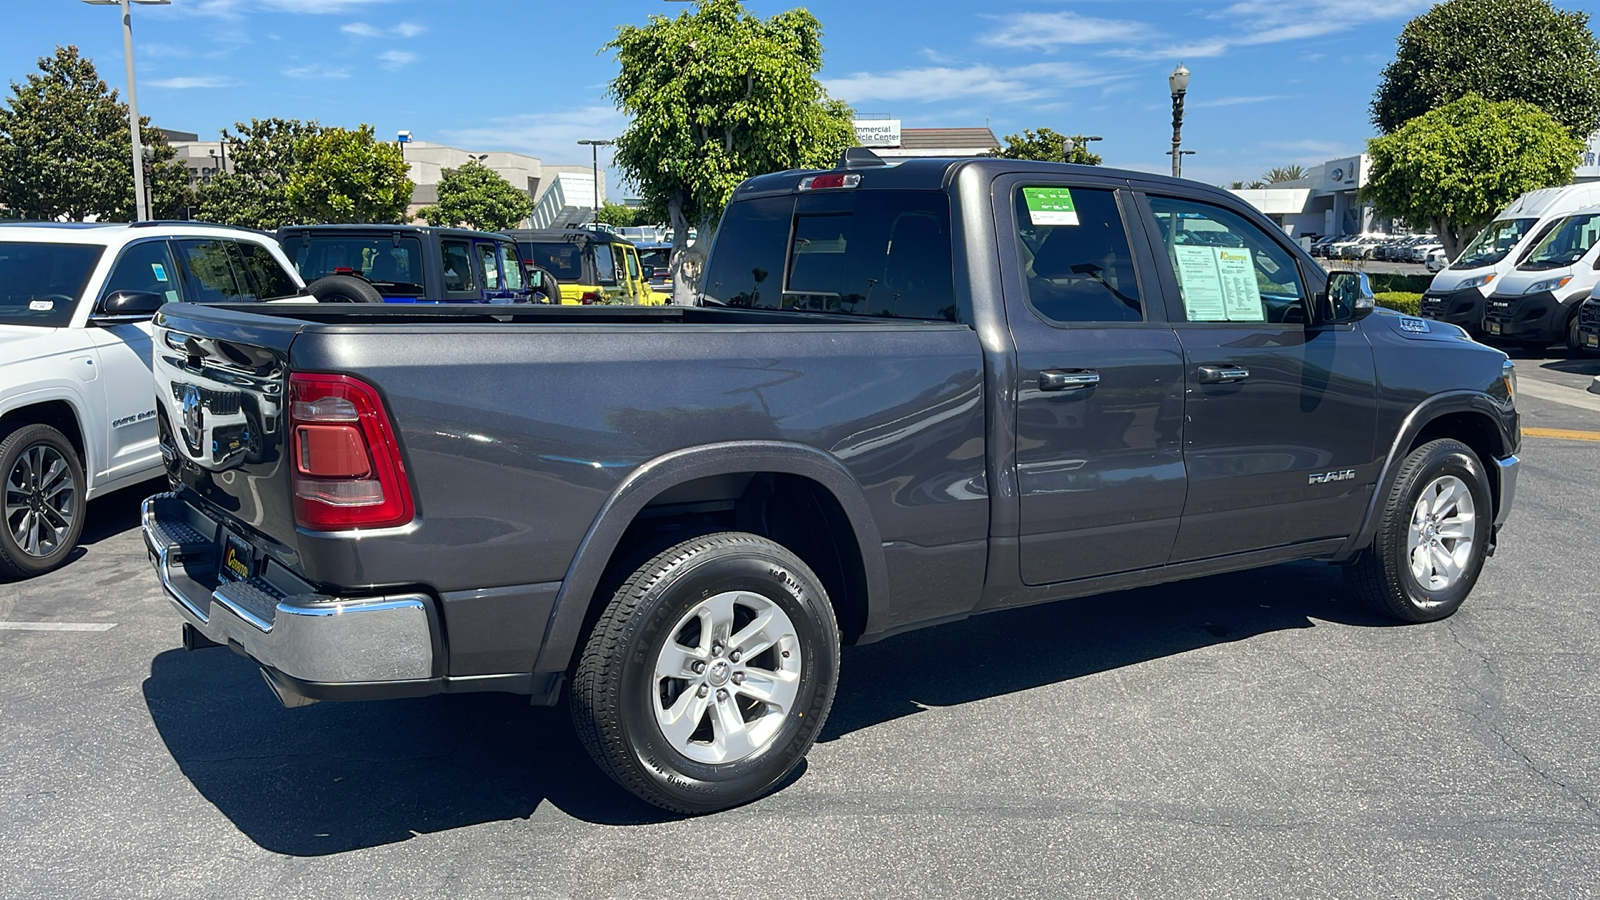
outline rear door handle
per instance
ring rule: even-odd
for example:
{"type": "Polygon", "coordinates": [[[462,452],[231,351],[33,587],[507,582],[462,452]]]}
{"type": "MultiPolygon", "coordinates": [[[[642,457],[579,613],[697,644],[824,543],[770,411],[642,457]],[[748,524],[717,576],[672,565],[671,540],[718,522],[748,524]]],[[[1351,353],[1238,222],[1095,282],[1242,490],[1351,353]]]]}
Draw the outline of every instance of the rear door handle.
{"type": "Polygon", "coordinates": [[[1039,390],[1044,391],[1055,391],[1078,390],[1093,386],[1099,383],[1100,377],[1096,370],[1076,370],[1046,369],[1039,372],[1039,390]]]}
{"type": "Polygon", "coordinates": [[[1234,383],[1246,380],[1249,376],[1249,370],[1242,366],[1227,364],[1220,365],[1203,365],[1199,367],[1199,374],[1198,381],[1202,384],[1223,384],[1234,383]]]}

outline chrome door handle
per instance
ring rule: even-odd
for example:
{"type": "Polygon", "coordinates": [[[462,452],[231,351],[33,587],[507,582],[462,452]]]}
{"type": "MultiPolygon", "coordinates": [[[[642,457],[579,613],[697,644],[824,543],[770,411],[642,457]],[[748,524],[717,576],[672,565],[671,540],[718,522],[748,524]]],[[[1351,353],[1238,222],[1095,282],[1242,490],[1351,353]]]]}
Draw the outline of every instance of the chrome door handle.
{"type": "Polygon", "coordinates": [[[1054,391],[1077,390],[1093,386],[1099,383],[1100,379],[1098,372],[1091,370],[1076,370],[1046,369],[1039,372],[1039,390],[1044,391],[1054,391]]]}
{"type": "Polygon", "coordinates": [[[1242,366],[1224,364],[1222,365],[1203,365],[1199,367],[1199,374],[1198,381],[1202,384],[1223,384],[1234,383],[1246,380],[1249,376],[1249,370],[1242,366]]]}

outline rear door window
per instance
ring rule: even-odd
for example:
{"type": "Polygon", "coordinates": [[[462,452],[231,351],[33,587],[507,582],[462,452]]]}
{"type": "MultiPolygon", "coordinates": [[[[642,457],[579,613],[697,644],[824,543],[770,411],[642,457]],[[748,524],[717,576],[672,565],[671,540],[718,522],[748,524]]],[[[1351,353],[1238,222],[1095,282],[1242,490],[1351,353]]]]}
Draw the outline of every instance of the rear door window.
{"type": "Polygon", "coordinates": [[[519,258],[515,245],[508,242],[496,244],[506,289],[511,290],[522,290],[524,286],[524,275],[523,264],[519,258]]]}
{"type": "Polygon", "coordinates": [[[292,277],[266,247],[247,241],[239,241],[236,245],[246,273],[257,297],[264,300],[294,296],[301,292],[292,277]]]}
{"type": "Polygon", "coordinates": [[[1057,324],[1088,322],[1143,322],[1145,318],[1132,255],[1114,190],[1052,185],[1020,186],[1014,198],[1018,250],[1022,257],[1028,304],[1043,318],[1057,324]]]}
{"type": "Polygon", "coordinates": [[[613,247],[608,244],[598,243],[591,246],[595,265],[597,270],[599,283],[606,285],[614,285],[617,281],[617,272],[616,263],[613,256],[613,247]]]}
{"type": "Polygon", "coordinates": [[[247,280],[238,269],[242,264],[231,240],[179,240],[177,244],[187,288],[186,295],[191,302],[204,303],[229,303],[252,300],[256,297],[247,280]]]}
{"type": "Polygon", "coordinates": [[[497,291],[501,289],[497,252],[494,244],[481,242],[477,244],[479,259],[481,263],[485,286],[486,290],[497,291]]]}
{"type": "Polygon", "coordinates": [[[444,287],[447,292],[470,292],[478,290],[469,242],[459,240],[445,240],[440,243],[443,265],[444,287]]]}

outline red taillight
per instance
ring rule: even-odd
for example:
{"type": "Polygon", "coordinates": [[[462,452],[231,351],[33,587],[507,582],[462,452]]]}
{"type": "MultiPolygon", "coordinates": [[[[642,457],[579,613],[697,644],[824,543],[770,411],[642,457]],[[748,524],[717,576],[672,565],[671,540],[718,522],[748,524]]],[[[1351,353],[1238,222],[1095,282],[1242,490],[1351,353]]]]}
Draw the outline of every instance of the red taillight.
{"type": "Polygon", "coordinates": [[[291,436],[292,472],[296,520],[300,526],[315,530],[339,530],[390,527],[406,524],[414,518],[412,496],[395,434],[379,394],[369,385],[351,376],[293,373],[290,377],[289,432],[291,436]]]}
{"type": "Polygon", "coordinates": [[[600,292],[588,291],[582,293],[580,302],[584,305],[592,305],[601,302],[602,296],[600,292]]]}
{"type": "Polygon", "coordinates": [[[859,173],[835,173],[829,174],[805,177],[799,184],[799,190],[806,191],[811,190],[853,188],[859,185],[861,177],[859,173]]]}
{"type": "Polygon", "coordinates": [[[355,271],[354,267],[343,266],[333,268],[333,274],[342,275],[353,275],[355,271]]]}

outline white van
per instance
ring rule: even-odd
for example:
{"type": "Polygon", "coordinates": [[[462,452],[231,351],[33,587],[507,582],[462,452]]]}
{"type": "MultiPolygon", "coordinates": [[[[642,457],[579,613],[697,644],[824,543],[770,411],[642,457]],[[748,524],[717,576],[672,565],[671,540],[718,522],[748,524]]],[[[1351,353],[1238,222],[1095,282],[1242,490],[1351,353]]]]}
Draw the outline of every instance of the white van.
{"type": "Polygon", "coordinates": [[[1488,335],[1540,347],[1563,341],[1572,351],[1581,349],[1577,312],[1580,306],[1600,280],[1600,204],[1558,219],[1513,270],[1496,279],[1494,290],[1487,300],[1482,329],[1488,335]]]}
{"type": "Polygon", "coordinates": [[[1495,281],[1511,271],[1546,233],[1554,221],[1579,210],[1600,205],[1600,184],[1580,184],[1532,191],[1524,194],[1496,217],[1462,252],[1456,260],[1437,274],[1421,300],[1420,313],[1424,317],[1457,324],[1473,334],[1481,334],[1485,298],[1495,291],[1495,281]]]}

